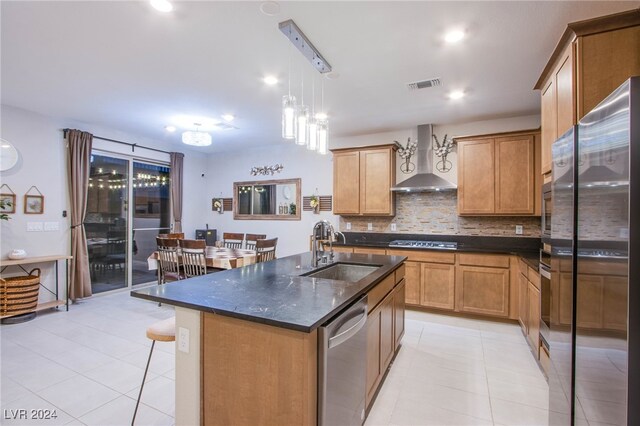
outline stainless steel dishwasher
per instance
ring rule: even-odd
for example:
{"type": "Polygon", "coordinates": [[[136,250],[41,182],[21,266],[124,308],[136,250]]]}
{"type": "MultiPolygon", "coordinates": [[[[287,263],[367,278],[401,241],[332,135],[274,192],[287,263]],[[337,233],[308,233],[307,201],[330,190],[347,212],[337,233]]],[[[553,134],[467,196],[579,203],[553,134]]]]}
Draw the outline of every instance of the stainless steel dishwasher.
{"type": "Polygon", "coordinates": [[[365,413],[367,335],[365,326],[367,318],[367,296],[365,295],[350,307],[328,323],[319,328],[318,425],[323,426],[331,425],[340,426],[363,425],[365,413]]]}

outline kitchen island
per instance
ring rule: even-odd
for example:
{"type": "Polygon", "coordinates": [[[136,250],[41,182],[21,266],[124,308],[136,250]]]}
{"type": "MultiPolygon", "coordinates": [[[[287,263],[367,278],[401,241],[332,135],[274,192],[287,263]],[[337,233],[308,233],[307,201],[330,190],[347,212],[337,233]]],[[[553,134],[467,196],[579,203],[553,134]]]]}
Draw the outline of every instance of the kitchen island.
{"type": "Polygon", "coordinates": [[[318,329],[367,294],[366,349],[361,362],[366,364],[366,391],[362,398],[370,404],[398,347],[404,331],[404,257],[337,253],[333,264],[373,265],[372,271],[358,280],[343,280],[304,276],[329,266],[324,264],[312,269],[310,252],[276,260],[132,292],[132,296],[176,306],[176,424],[316,424],[318,415],[320,351],[318,329]]]}

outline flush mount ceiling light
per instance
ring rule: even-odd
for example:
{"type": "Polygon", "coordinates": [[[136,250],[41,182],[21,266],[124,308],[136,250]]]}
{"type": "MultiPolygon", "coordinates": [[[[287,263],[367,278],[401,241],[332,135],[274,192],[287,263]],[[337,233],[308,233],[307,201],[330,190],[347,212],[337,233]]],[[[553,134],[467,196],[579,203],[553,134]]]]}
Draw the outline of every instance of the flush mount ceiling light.
{"type": "Polygon", "coordinates": [[[278,83],[278,79],[274,76],[266,76],[263,78],[263,82],[268,85],[275,85],[278,83]]]}
{"type": "Polygon", "coordinates": [[[460,90],[456,90],[449,93],[448,97],[453,100],[455,100],[463,98],[465,94],[464,92],[460,90]]]}
{"type": "Polygon", "coordinates": [[[226,122],[230,122],[234,120],[234,115],[230,114],[224,114],[221,116],[226,122]]]}
{"type": "Polygon", "coordinates": [[[266,1],[261,4],[260,9],[262,13],[268,16],[274,16],[280,13],[280,6],[277,2],[273,1],[266,1]]]}
{"type": "Polygon", "coordinates": [[[199,129],[201,125],[200,123],[193,123],[197,130],[193,131],[186,131],[182,133],[182,142],[188,145],[202,147],[211,145],[212,141],[212,137],[209,133],[201,131],[199,129]]]}
{"type": "Polygon", "coordinates": [[[444,38],[447,43],[456,43],[460,41],[465,38],[465,32],[461,30],[452,30],[446,33],[444,38]]]}
{"type": "Polygon", "coordinates": [[[173,9],[173,5],[167,0],[150,0],[150,3],[153,8],[161,12],[168,13],[166,12],[171,12],[173,9]]]}
{"type": "Polygon", "coordinates": [[[165,130],[168,132],[174,132],[176,131],[176,127],[175,126],[167,125],[169,126],[165,126],[165,130]]]}

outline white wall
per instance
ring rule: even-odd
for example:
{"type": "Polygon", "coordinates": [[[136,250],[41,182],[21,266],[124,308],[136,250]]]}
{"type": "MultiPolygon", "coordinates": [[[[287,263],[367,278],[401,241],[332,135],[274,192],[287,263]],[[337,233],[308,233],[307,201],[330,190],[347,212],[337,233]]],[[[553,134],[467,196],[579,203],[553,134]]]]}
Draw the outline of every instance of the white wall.
{"type": "Polygon", "coordinates": [[[208,201],[208,223],[210,228],[216,228],[220,240],[223,232],[233,232],[267,234],[268,238],[278,237],[277,257],[281,257],[309,250],[309,239],[313,226],[318,220],[327,219],[337,226],[339,220],[330,212],[322,212],[318,214],[308,211],[301,211],[301,221],[255,220],[234,220],[231,210],[221,214],[211,211],[211,198],[223,197],[228,198],[233,197],[233,183],[243,181],[259,181],[277,179],[302,178],[301,196],[311,196],[317,191],[318,195],[332,195],[332,154],[321,155],[291,143],[283,142],[276,147],[271,146],[263,148],[212,155],[209,159],[208,185],[205,197],[208,201]],[[249,173],[252,167],[274,165],[278,163],[284,165],[283,171],[273,176],[253,176],[249,173]]]}
{"type": "MultiPolygon", "coordinates": [[[[10,170],[0,173],[0,182],[8,184],[17,195],[16,212],[9,221],[3,221],[0,225],[0,254],[4,259],[13,248],[25,248],[29,256],[69,254],[69,218],[62,218],[62,210],[69,210],[69,202],[67,178],[67,158],[62,129],[68,127],[88,131],[100,136],[168,150],[175,149],[157,142],[99,126],[48,117],[2,104],[0,114],[0,136],[14,145],[20,154],[18,164],[10,170]],[[23,195],[33,184],[45,195],[45,209],[42,215],[23,215],[23,195]],[[48,232],[25,232],[28,221],[49,222],[59,222],[59,230],[48,232]]],[[[206,209],[210,203],[200,195],[205,191],[206,179],[200,175],[206,172],[207,165],[206,156],[193,151],[179,149],[185,153],[184,168],[184,199],[183,228],[189,236],[204,223],[206,209]]],[[[95,140],[94,147],[131,154],[131,148],[95,140]]],[[[147,150],[137,149],[135,155],[144,158],[168,161],[168,155],[155,153],[147,150]]],[[[44,274],[43,282],[53,283],[53,269],[49,267],[42,270],[44,274]]],[[[43,300],[49,300],[42,291],[43,300]]],[[[61,269],[60,278],[64,277],[61,269]]]]}

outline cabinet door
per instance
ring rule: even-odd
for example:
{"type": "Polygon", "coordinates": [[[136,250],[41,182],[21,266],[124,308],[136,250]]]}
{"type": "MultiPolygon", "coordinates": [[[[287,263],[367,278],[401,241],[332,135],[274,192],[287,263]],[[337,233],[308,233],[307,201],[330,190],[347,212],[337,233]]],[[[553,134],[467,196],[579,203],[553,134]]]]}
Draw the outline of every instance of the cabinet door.
{"type": "Polygon", "coordinates": [[[334,183],[333,192],[333,210],[334,214],[360,214],[360,152],[355,152],[334,153],[333,157],[334,165],[334,172],[333,179],[334,183]]]}
{"type": "Polygon", "coordinates": [[[421,305],[429,307],[451,310],[455,308],[455,265],[427,263],[422,263],[421,268],[421,305]]]}
{"type": "Polygon", "coordinates": [[[540,310],[541,308],[540,292],[530,281],[528,284],[528,307],[529,305],[528,314],[528,338],[537,356],[540,344],[539,337],[541,314],[540,310]]]}
{"type": "Polygon", "coordinates": [[[394,346],[394,350],[397,350],[405,331],[405,303],[406,297],[405,293],[406,287],[406,281],[404,280],[399,283],[394,291],[393,304],[394,302],[394,333],[395,339],[394,346]]]}
{"type": "Polygon", "coordinates": [[[381,308],[376,308],[368,315],[367,322],[367,373],[366,388],[367,392],[366,397],[367,407],[374,395],[381,376],[381,367],[382,363],[380,357],[380,339],[381,335],[380,331],[381,319],[381,308]]]}
{"type": "Polygon", "coordinates": [[[576,314],[577,326],[582,328],[601,329],[603,322],[603,277],[596,275],[589,275],[579,274],[577,286],[577,310],[576,314]]]}
{"type": "Polygon", "coordinates": [[[482,140],[470,140],[458,142],[458,214],[491,214],[495,212],[494,165],[494,139],[484,139],[482,140]]]}
{"type": "Polygon", "coordinates": [[[456,275],[457,310],[464,312],[500,317],[508,317],[509,313],[509,297],[510,269],[463,266],[459,266],[456,275]]]}
{"type": "Polygon", "coordinates": [[[528,333],[529,320],[528,315],[529,310],[528,295],[528,283],[527,277],[520,273],[518,277],[519,281],[518,285],[519,315],[519,322],[524,333],[526,336],[528,333]]]}
{"type": "Polygon", "coordinates": [[[575,118],[574,87],[573,68],[573,44],[569,44],[564,52],[564,56],[558,69],[555,75],[555,79],[557,118],[557,136],[559,137],[571,128],[576,121],[575,118]]]}
{"type": "Polygon", "coordinates": [[[541,139],[542,143],[541,148],[541,173],[544,174],[551,171],[551,165],[552,157],[551,150],[553,142],[557,139],[557,105],[555,91],[555,79],[551,78],[543,89],[541,97],[541,139]]]}
{"type": "Polygon", "coordinates": [[[418,262],[407,261],[405,264],[405,300],[406,304],[419,305],[421,299],[420,295],[421,277],[421,264],[418,262]]]}
{"type": "Polygon", "coordinates": [[[533,214],[535,209],[534,197],[535,193],[534,164],[534,135],[525,135],[517,137],[495,138],[495,212],[499,214],[533,214]]]}
{"type": "Polygon", "coordinates": [[[373,149],[360,152],[360,213],[364,215],[374,214],[392,214],[392,198],[391,187],[394,181],[391,159],[392,150],[388,149],[373,149]]]}
{"type": "Polygon", "coordinates": [[[627,277],[604,276],[603,303],[603,326],[605,329],[627,331],[628,287],[627,277]]]}
{"type": "Polygon", "coordinates": [[[382,376],[392,359],[395,351],[394,318],[394,308],[393,291],[385,299],[381,304],[380,329],[380,372],[382,376]]]}

